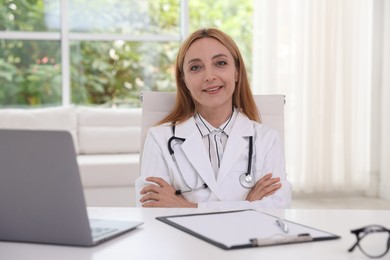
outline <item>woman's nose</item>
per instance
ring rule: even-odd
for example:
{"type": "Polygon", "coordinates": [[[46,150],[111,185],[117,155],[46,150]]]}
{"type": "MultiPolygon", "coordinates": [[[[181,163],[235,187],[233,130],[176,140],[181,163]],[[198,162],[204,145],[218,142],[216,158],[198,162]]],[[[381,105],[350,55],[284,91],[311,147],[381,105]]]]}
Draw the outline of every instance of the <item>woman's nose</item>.
{"type": "Polygon", "coordinates": [[[207,82],[215,80],[216,78],[214,71],[211,69],[207,69],[206,68],[205,73],[206,71],[204,81],[207,82]]]}

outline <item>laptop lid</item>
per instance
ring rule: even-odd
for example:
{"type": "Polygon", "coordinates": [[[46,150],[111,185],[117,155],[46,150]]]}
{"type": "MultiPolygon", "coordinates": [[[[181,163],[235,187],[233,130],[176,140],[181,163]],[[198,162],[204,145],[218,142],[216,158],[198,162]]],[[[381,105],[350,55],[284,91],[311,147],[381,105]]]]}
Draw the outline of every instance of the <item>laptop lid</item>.
{"type": "MultiPolygon", "coordinates": [[[[71,135],[65,131],[27,130],[18,130],[0,129],[0,240],[43,243],[84,246],[90,246],[106,240],[106,236],[100,236],[99,241],[94,241],[91,234],[90,223],[87,214],[85,201],[75,152],[71,135]]],[[[109,232],[111,237],[132,229],[141,224],[140,222],[125,222],[114,228],[117,233],[109,232]]],[[[107,224],[101,223],[107,229],[107,224]]]]}

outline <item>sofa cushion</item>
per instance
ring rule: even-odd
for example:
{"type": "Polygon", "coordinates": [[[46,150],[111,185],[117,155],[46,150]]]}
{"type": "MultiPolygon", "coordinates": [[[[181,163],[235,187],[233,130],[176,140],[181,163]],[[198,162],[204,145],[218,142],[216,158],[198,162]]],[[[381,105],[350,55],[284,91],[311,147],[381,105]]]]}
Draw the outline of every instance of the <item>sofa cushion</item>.
{"type": "Polygon", "coordinates": [[[134,186],[135,180],[139,174],[139,162],[140,154],[107,154],[105,155],[79,155],[77,156],[82,182],[84,187],[102,187],[125,186],[134,186]]]}
{"type": "Polygon", "coordinates": [[[77,114],[79,127],[78,131],[79,149],[80,154],[107,154],[130,153],[140,153],[141,118],[141,108],[135,108],[130,109],[126,108],[119,108],[115,109],[109,108],[83,107],[78,107],[77,114]]]}
{"type": "Polygon", "coordinates": [[[77,132],[77,118],[75,112],[75,108],[72,106],[63,106],[59,107],[37,108],[22,109],[17,108],[1,109],[0,112],[0,128],[15,129],[26,129],[49,130],[64,130],[70,132],[73,138],[76,152],[78,151],[77,132]]]}

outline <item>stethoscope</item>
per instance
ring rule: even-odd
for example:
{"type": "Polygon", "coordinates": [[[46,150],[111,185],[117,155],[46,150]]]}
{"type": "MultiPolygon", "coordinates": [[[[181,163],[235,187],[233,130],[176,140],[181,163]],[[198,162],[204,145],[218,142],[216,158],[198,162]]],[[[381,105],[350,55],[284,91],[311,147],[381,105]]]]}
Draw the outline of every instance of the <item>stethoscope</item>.
{"type": "MultiPolygon", "coordinates": [[[[176,168],[179,173],[181,179],[187,188],[187,190],[176,190],[175,193],[177,195],[184,193],[194,192],[199,190],[208,188],[208,184],[204,183],[200,186],[198,186],[198,179],[197,179],[194,187],[191,187],[186,181],[182,173],[175,157],[173,148],[172,147],[172,143],[174,140],[182,142],[186,140],[185,138],[175,137],[175,123],[173,123],[172,128],[173,135],[169,138],[168,143],[168,149],[176,168]]],[[[252,166],[253,146],[253,136],[249,136],[248,162],[247,171],[239,176],[239,182],[243,188],[251,189],[255,185],[255,181],[253,176],[251,173],[252,166]]]]}

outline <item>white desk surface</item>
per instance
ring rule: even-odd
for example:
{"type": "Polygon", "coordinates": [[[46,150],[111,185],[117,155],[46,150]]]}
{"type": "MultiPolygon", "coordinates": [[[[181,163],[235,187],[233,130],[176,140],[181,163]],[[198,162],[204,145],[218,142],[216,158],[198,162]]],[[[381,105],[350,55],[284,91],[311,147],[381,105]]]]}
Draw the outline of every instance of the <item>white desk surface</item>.
{"type": "MultiPolygon", "coordinates": [[[[144,221],[143,225],[132,231],[112,240],[91,248],[33,244],[24,243],[0,242],[0,260],[18,259],[60,260],[64,259],[79,260],[128,259],[137,260],[141,259],[198,260],[210,259],[214,260],[221,259],[227,260],[232,259],[274,259],[317,259],[331,260],[348,259],[368,259],[357,248],[352,254],[346,251],[355,241],[354,235],[350,233],[351,229],[358,228],[370,224],[380,224],[390,228],[390,210],[316,210],[294,209],[267,212],[296,222],[314,227],[339,235],[341,239],[326,241],[266,247],[231,250],[226,251],[155,219],[155,217],[173,215],[206,212],[197,210],[185,209],[152,209],[130,208],[88,208],[89,216],[95,218],[101,218],[144,221]]],[[[390,259],[389,253],[382,259],[390,259]]]]}

